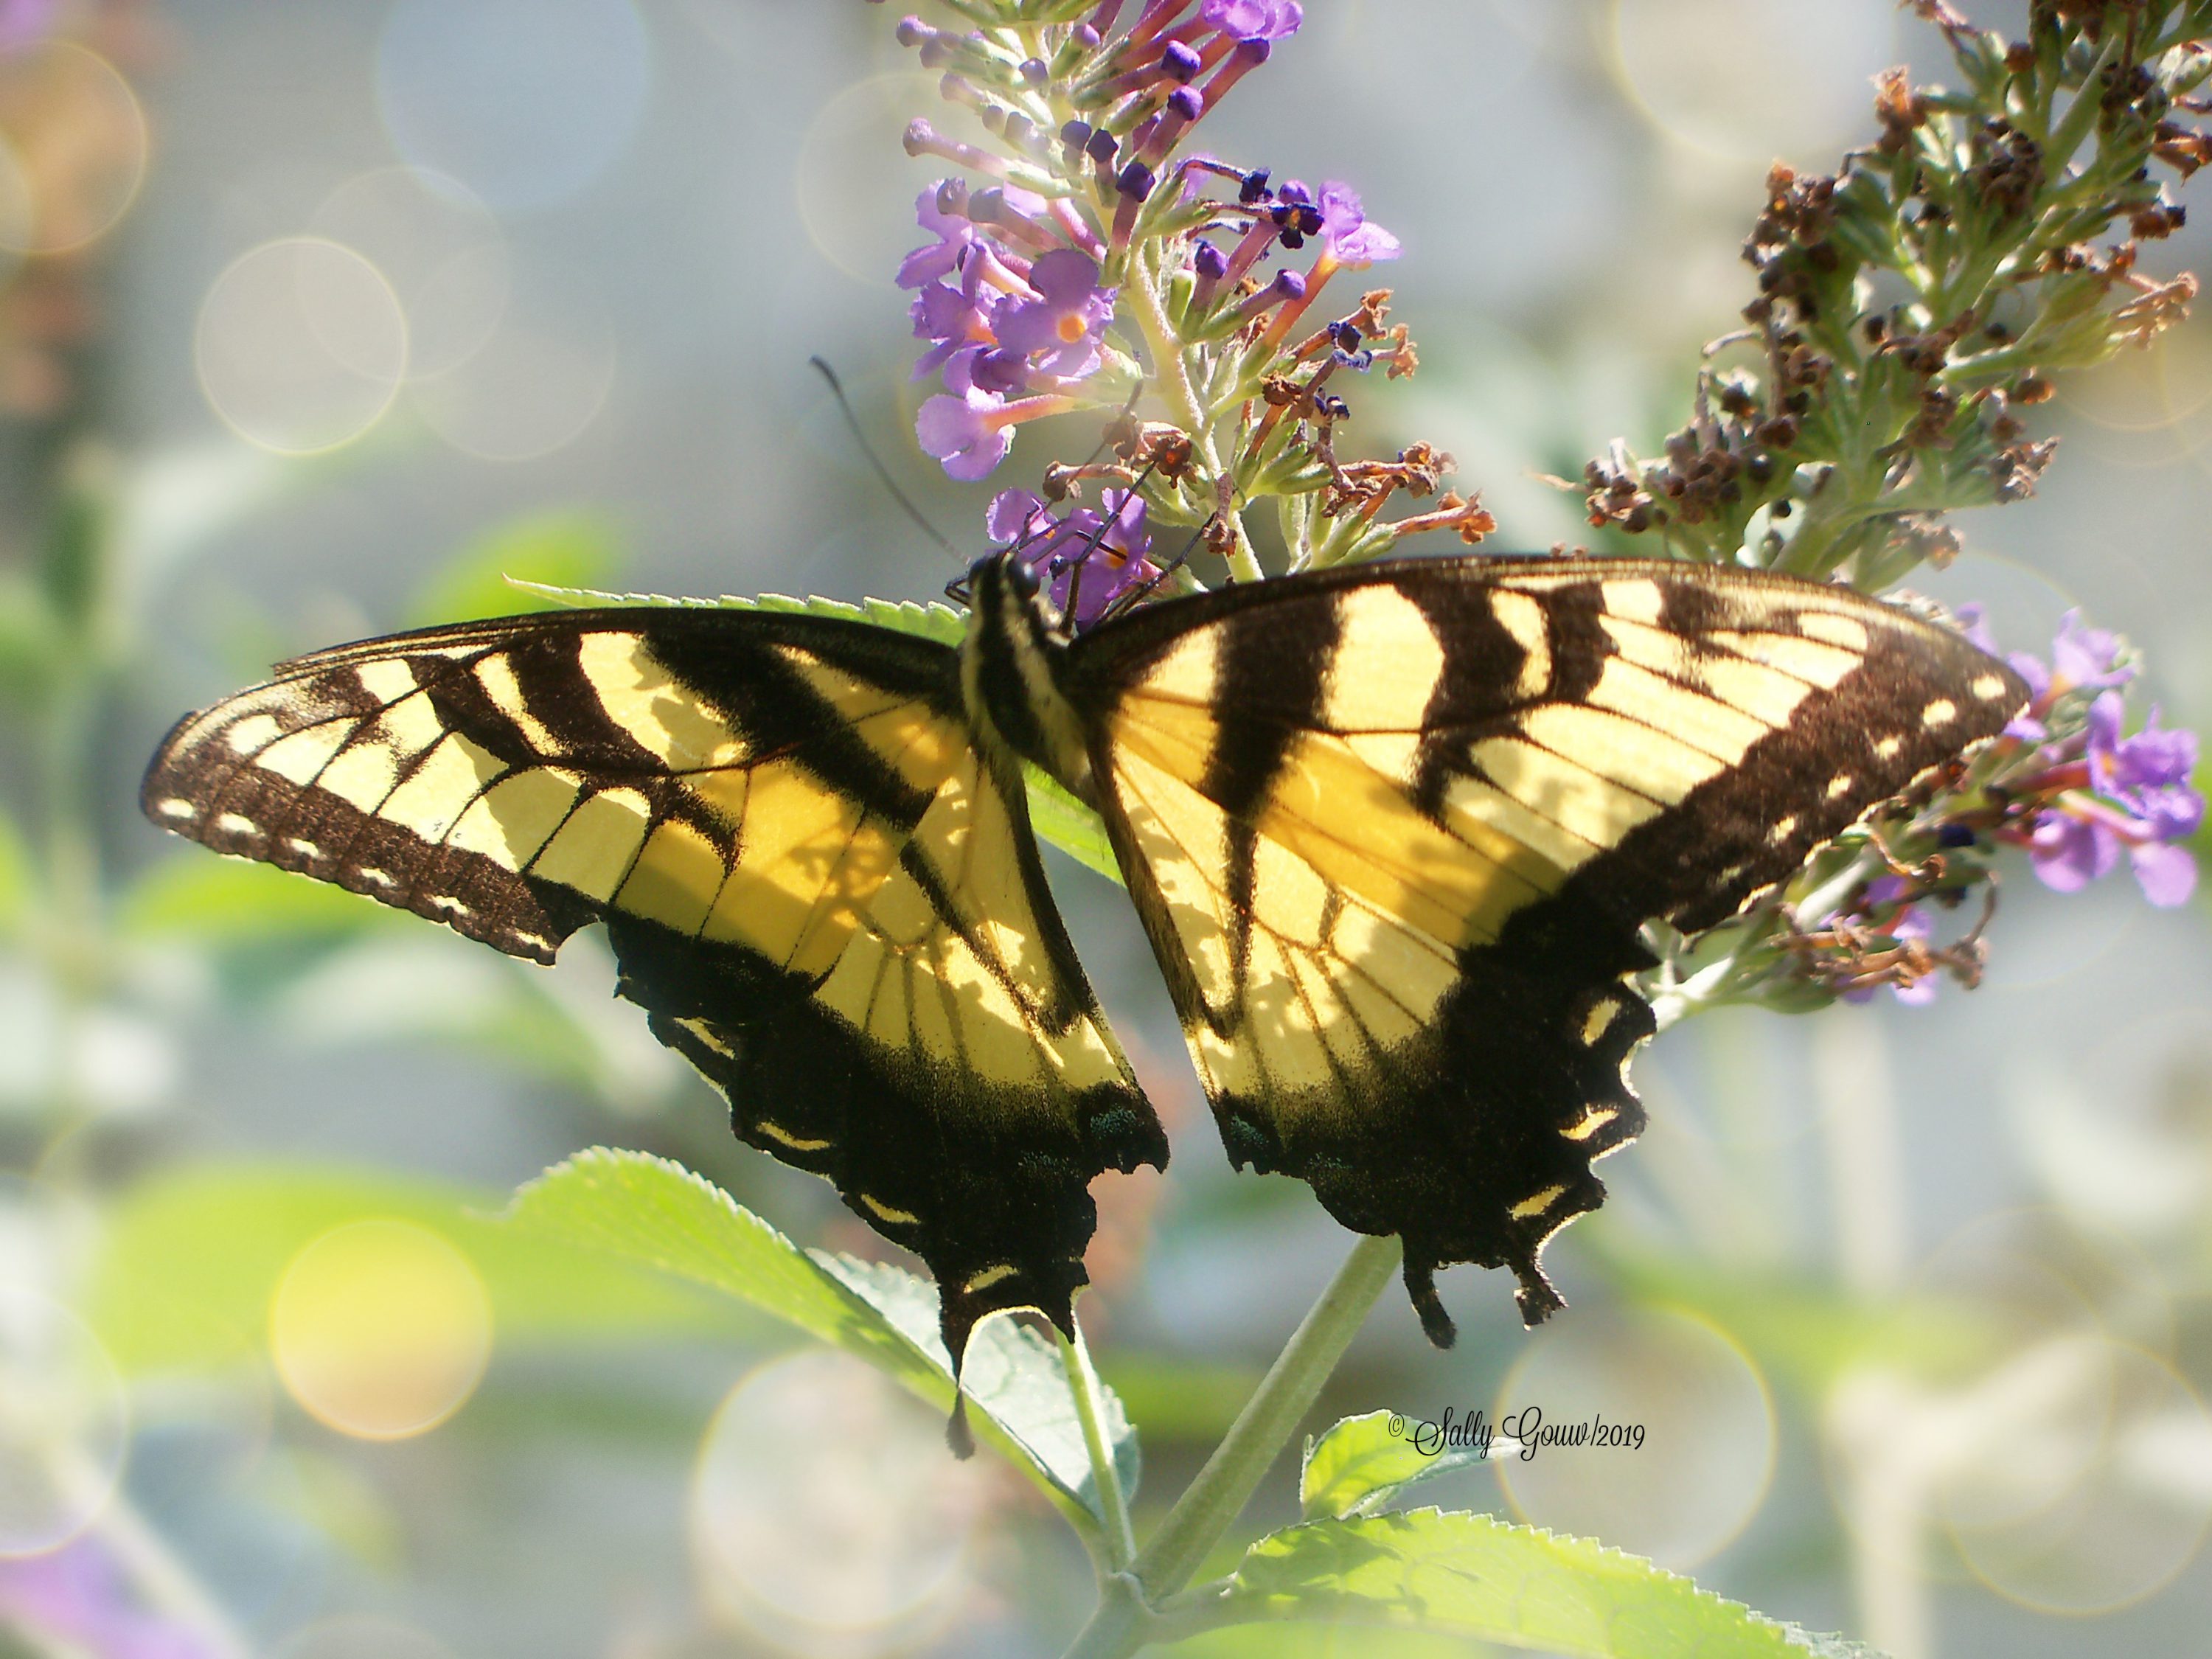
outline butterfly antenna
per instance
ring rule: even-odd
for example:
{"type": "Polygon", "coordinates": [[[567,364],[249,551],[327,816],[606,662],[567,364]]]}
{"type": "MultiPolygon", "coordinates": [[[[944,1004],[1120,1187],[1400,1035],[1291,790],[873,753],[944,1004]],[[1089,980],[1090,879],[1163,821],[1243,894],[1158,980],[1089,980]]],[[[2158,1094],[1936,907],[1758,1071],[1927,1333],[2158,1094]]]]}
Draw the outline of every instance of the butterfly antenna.
{"type": "Polygon", "coordinates": [[[1120,523],[1121,514],[1152,475],[1158,464],[1149,460],[1124,492],[1123,501],[1105,516],[1073,558],[1070,586],[1065,611],[1070,620],[1077,614],[1081,584],[1086,561],[1101,548],[1107,534],[1120,523]]]}
{"type": "Polygon", "coordinates": [[[1195,528],[1175,557],[1143,584],[1118,598],[1097,620],[1102,623],[1119,617],[1140,604],[1182,568],[1196,549],[1204,539],[1207,530],[1218,519],[1218,514],[1195,528]]]}
{"type": "Polygon", "coordinates": [[[871,446],[844,392],[840,379],[825,359],[817,354],[808,360],[827,383],[859,449],[888,493],[920,529],[939,547],[957,560],[962,557],[959,550],[932,524],[901,488],[871,446]]]}

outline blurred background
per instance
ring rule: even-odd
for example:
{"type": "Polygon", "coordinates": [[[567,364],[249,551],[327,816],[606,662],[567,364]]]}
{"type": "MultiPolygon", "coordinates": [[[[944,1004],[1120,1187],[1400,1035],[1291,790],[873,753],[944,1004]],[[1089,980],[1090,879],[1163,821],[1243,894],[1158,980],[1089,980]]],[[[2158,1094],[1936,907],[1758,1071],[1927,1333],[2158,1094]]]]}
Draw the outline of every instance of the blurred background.
{"type": "MultiPolygon", "coordinates": [[[[596,934],[541,971],[340,892],[167,841],[137,814],[136,777],[167,723],[308,647],[522,605],[501,576],[663,592],[934,596],[954,569],[878,485],[807,357],[831,362],[890,471],[956,544],[978,544],[985,497],[1062,458],[1030,427],[992,486],[951,486],[914,450],[906,300],[890,280],[932,170],[900,153],[902,125],[939,106],[877,6],[741,0],[0,0],[0,1654],[339,1659],[1053,1652],[1091,1604],[1081,1552],[1011,1474],[944,1457],[936,1419],[864,1370],[720,1305],[515,1243],[490,1220],[514,1187],[592,1143],[678,1157],[808,1244],[884,1254],[824,1187],[736,1145],[719,1101],[619,1004],[596,934]]],[[[2042,891],[2022,866],[2007,884],[1987,982],[1917,1010],[1880,1000],[1804,1018],[1718,1012],[1673,1030],[1639,1064],[1652,1128],[1604,1170],[1613,1196],[1549,1252],[1572,1314],[1524,1335],[1497,1274],[1448,1274],[1461,1346],[1438,1355],[1387,1294],[1317,1415],[1516,1410],[1644,1424],[1645,1444],[1452,1474],[1433,1498],[1606,1539],[1776,1615],[1884,1644],[1902,1658],[2199,1651],[2212,1616],[2212,937],[2204,905],[2152,912],[2119,872],[2073,899],[2042,891]]],[[[1931,32],[1882,0],[1310,0],[1306,27],[1208,124],[1208,143],[1237,162],[1354,184],[1407,253],[1386,275],[1423,353],[1416,381],[1357,388],[1347,447],[1438,442],[1522,550],[1586,537],[1567,477],[1618,434],[1647,453],[1684,416],[1698,345],[1732,327],[1752,285],[1736,254],[1773,158],[1822,171],[1871,132],[1869,76],[1897,61],[1942,76],[1931,32]]],[[[1139,931],[1110,885],[1052,855],[1083,957],[1176,1139],[1171,1173],[1103,1177],[1085,1325],[1146,1438],[1139,1527],[1177,1492],[1349,1246],[1301,1184],[1228,1172],[1139,931]]],[[[1986,603],[2007,646],[2039,651],[2070,605],[2140,644],[2169,722],[2212,720],[2212,315],[2063,386],[2043,425],[2066,440],[2038,500],[1958,521],[1972,551],[1927,589],[1986,603]]],[[[1443,1654],[1464,1644],[1272,1628],[1202,1650],[1443,1654]]],[[[2148,252],[2154,273],[2209,263],[2199,225],[2148,252]]],[[[1254,1534],[1295,1511],[1287,1460],[1247,1522],[1254,1534]]],[[[1976,21],[2012,25],[2025,5],[1976,1],[1976,21]]]]}

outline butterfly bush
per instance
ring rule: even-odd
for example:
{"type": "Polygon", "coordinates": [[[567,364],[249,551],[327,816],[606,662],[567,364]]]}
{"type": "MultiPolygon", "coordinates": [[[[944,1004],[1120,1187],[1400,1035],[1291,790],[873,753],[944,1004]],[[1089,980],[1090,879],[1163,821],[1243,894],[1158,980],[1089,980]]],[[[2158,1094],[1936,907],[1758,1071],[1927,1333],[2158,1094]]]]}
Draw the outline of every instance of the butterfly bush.
{"type": "MultiPolygon", "coordinates": [[[[962,0],[963,32],[908,16],[896,27],[982,143],[914,122],[905,148],[956,168],[916,200],[926,241],[902,261],[921,379],[938,383],[918,412],[917,439],[954,478],[988,478],[1012,461],[1024,426],[1087,412],[1106,435],[1091,460],[1048,463],[991,501],[985,530],[1036,571],[1078,630],[1153,594],[1372,557],[1433,529],[1475,543],[1496,526],[1475,497],[1443,493],[1428,510],[1383,516],[1391,498],[1436,495],[1451,458],[1417,443],[1387,461],[1345,459],[1337,446],[1360,375],[1410,376],[1418,356],[1380,288],[1345,306],[1332,282],[1397,258],[1401,246],[1343,180],[1312,185],[1193,147],[1201,125],[1301,27],[1294,0],[962,0]],[[1266,560],[1247,514],[1270,502],[1282,552],[1266,560]]],[[[1581,483],[1595,544],[1893,589],[1923,564],[1942,568],[1964,549],[1948,514],[2028,497],[2057,448],[2027,424],[2061,373],[2148,341],[2186,313],[2195,279],[2149,274],[2141,252],[2185,222],[2168,186],[2212,159],[2204,115],[2212,0],[2039,3],[2025,41],[1978,29],[1942,0],[1907,0],[1949,45],[1957,84],[1917,88],[1899,69],[1876,80],[1873,142],[1826,176],[1775,167],[1744,249],[1754,286],[1739,331],[1713,343],[1692,386],[1692,418],[1647,459],[1616,441],[1581,483]]],[[[1666,1019],[1711,1001],[1753,999],[1793,1009],[1877,992],[1925,1003],[1945,973],[1971,985],[1984,964],[1982,925],[1944,922],[1978,892],[1985,915],[2006,848],[2053,890],[2074,893],[2126,862],[2150,903],[2178,905],[2194,890],[2195,737],[2129,710],[2140,664],[2118,639],[2072,616],[2045,659],[2001,647],[1971,606],[1951,621],[2027,678],[2035,702],[1999,740],[1873,814],[1794,880],[1701,941],[1652,933],[1662,964],[1644,981],[1666,1019]]]]}
{"type": "Polygon", "coordinates": [[[1340,459],[1335,434],[1359,375],[1410,376],[1417,355],[1405,328],[1387,323],[1388,290],[1349,291],[1353,276],[1398,257],[1398,239],[1367,217],[1352,184],[1275,179],[1266,166],[1234,164],[1193,146],[1201,126],[1302,25],[1294,0],[1107,0],[1081,4],[975,1],[952,9],[981,27],[957,33],[909,15],[896,30],[988,142],[973,143],[917,118],[905,148],[958,169],[921,192],[915,210],[927,240],[898,269],[920,350],[913,373],[939,388],[920,405],[916,438],[955,479],[981,480],[1009,463],[1023,428],[1048,417],[1087,413],[1107,422],[1101,459],[1042,469],[1040,492],[1017,488],[995,498],[986,518],[989,536],[1046,569],[1079,629],[1143,595],[1264,574],[1245,514],[1272,501],[1288,568],[1316,568],[1379,555],[1408,535],[1443,529],[1473,543],[1494,526],[1477,501],[1440,490],[1450,459],[1424,445],[1385,461],[1340,459]],[[1388,520],[1382,509],[1396,495],[1437,498],[1425,511],[1388,520]],[[1167,419],[1136,417],[1142,393],[1164,403],[1167,419]],[[1105,510],[1064,507],[1096,484],[1105,510]]]}
{"type": "MultiPolygon", "coordinates": [[[[2070,893],[2127,867],[2150,903],[2179,905],[2195,888],[2196,739],[2138,699],[2143,665],[2120,639],[2073,614],[2042,653],[1897,589],[1920,567],[1948,565],[1965,548],[1950,514],[2030,496],[2057,450],[2032,424],[2057,376],[2150,339],[2185,313],[2194,280],[2152,273],[2145,252],[2184,222],[2168,187],[2210,160],[2212,0],[2032,0],[2022,40],[1976,28],[1943,0],[1906,0],[1951,49],[1951,85],[1917,87],[1901,69],[1876,82],[1871,142],[1826,176],[1774,168],[1750,227],[1743,326],[1711,344],[1689,392],[1689,419],[1647,457],[1616,441],[1580,480],[1593,549],[1782,571],[1889,596],[2010,659],[2033,696],[2002,734],[1911,782],[1734,919],[1692,939],[1653,924],[1641,986],[1662,1024],[1724,1000],[1795,1011],[1881,995],[1920,1004],[1980,975],[1999,874],[2010,867],[2070,893]]],[[[909,126],[905,148],[946,167],[915,204],[923,240],[899,267],[916,343],[917,440],[954,479],[1003,481],[985,516],[988,538],[1036,573],[1072,629],[1087,629],[1156,596],[1371,558],[1435,530],[1474,544],[1497,526],[1473,494],[1443,493],[1451,458],[1418,442],[1386,459],[1357,457],[1344,439],[1355,398],[1417,368],[1413,342],[1364,274],[1401,256],[1398,238],[1367,218],[1355,181],[1277,179],[1264,156],[1221,157],[1200,147],[1206,116],[1253,90],[1304,21],[1294,0],[944,0],[896,26],[954,112],[909,126]]],[[[1101,1502],[1100,1603],[1068,1653],[1112,1659],[1222,1623],[1349,1608],[1316,1589],[1375,1565],[1373,1613],[1420,1623],[1403,1586],[1426,1559],[1442,1583],[1473,1582],[1464,1515],[1402,1510],[1388,1541],[1346,1509],[1262,1540],[1237,1577],[1188,1589],[1395,1268],[1394,1243],[1359,1243],[1199,1474],[1139,1549],[1079,1362],[1068,1370],[1101,1502]]],[[[1516,1611],[1456,1633],[1547,1648],[1516,1611]]]]}

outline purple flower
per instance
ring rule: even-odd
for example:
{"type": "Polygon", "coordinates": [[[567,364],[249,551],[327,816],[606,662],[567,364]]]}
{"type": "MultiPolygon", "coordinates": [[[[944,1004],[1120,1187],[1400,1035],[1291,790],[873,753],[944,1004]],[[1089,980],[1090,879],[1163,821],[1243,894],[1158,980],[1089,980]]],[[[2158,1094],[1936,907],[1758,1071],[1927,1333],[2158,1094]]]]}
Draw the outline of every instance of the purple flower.
{"type": "Polygon", "coordinates": [[[1200,21],[1206,26],[1232,38],[1273,40],[1285,38],[1298,30],[1303,20],[1302,6],[1295,0],[1206,0],[1200,9],[1200,21]]]}
{"type": "Polygon", "coordinates": [[[1361,199],[1350,185],[1340,181],[1326,181],[1321,188],[1317,203],[1322,213],[1327,249],[1339,264],[1353,269],[1398,258],[1401,246],[1392,234],[1364,219],[1361,199]]]}
{"type": "Polygon", "coordinates": [[[961,266],[965,252],[980,239],[979,230],[964,213],[966,190],[958,180],[945,180],[924,189],[916,198],[916,217],[922,228],[939,239],[906,255],[896,276],[898,287],[920,288],[951,275],[961,266]]]}
{"type": "Polygon", "coordinates": [[[1132,491],[1105,489],[1100,496],[1104,513],[1078,507],[1063,519],[1055,517],[1048,503],[1030,491],[1018,489],[1000,492],[986,511],[986,532],[994,542],[1014,547],[1022,563],[1038,574],[1054,605],[1066,616],[1073,596],[1073,625],[1079,630],[1095,623],[1115,601],[1160,574],[1151,560],[1146,503],[1132,491]]]}
{"type": "Polygon", "coordinates": [[[2195,890],[2197,874],[2194,855],[2184,847],[2163,842],[2148,842],[2130,848],[2131,866],[2147,901],[2158,908],[2175,908],[2187,902],[2195,890]]]}
{"type": "Polygon", "coordinates": [[[2115,632],[2084,627],[2078,610],[2069,610],[2062,619],[2061,630],[2053,645],[2053,678],[2067,689],[2081,687],[2108,688],[2125,684],[2136,674],[2133,665],[2119,664],[2120,638],[2115,632]]]}
{"type": "Polygon", "coordinates": [[[956,352],[994,339],[990,312],[999,297],[988,292],[975,292],[972,283],[957,289],[944,282],[932,282],[921,289],[909,307],[915,337],[931,340],[933,347],[918,360],[911,377],[919,380],[939,369],[956,352]]]}
{"type": "Polygon", "coordinates": [[[2031,865],[2045,884],[2061,893],[2075,893],[2111,871],[2119,858],[2119,837],[2109,825],[2055,807],[2038,816],[2029,834],[2031,865]]]}
{"type": "MultiPolygon", "coordinates": [[[[2036,874],[2052,890],[2071,894],[2112,871],[2124,851],[2147,900],[2162,908],[2181,904],[2192,894],[2197,875],[2192,854],[2179,844],[2203,823],[2204,800],[2190,781],[2198,752],[2193,732],[2161,728],[2156,708],[2139,732],[2123,734],[2125,702],[2121,691],[2106,688],[2091,702],[2082,727],[2045,746],[2039,757],[2046,796],[2025,825],[2007,838],[2026,841],[2036,874]]],[[[2112,636],[2080,629],[2071,616],[2061,640],[2073,654],[2066,667],[2093,676],[2119,675],[2112,636]]]]}
{"type": "Polygon", "coordinates": [[[1036,299],[1009,298],[1000,306],[994,321],[999,345],[1030,359],[1036,372],[1066,380],[1083,379],[1098,368],[1103,330],[1113,316],[1115,290],[1099,286],[1097,264],[1074,249],[1059,249],[1042,255],[1032,264],[1028,280],[1036,299]]]}
{"type": "Polygon", "coordinates": [[[940,460],[948,476],[962,481],[975,481],[988,476],[1007,456],[1014,439],[1011,423],[1002,419],[1007,405],[1004,395],[984,391],[969,384],[960,395],[936,395],[924,401],[916,416],[916,436],[924,452],[940,460]]]}

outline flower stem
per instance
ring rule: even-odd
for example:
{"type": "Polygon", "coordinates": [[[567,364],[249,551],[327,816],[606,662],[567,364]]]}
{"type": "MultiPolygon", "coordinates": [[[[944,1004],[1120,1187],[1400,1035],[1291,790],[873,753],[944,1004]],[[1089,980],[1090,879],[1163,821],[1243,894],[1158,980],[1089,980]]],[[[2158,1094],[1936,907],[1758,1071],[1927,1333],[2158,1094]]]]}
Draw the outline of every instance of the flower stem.
{"type": "MultiPolygon", "coordinates": [[[[1180,344],[1160,297],[1157,273],[1139,251],[1130,261],[1125,284],[1153,359],[1160,385],[1172,415],[1188,434],[1206,477],[1227,483],[1206,410],[1189,380],[1180,344]]],[[[1232,579],[1238,582],[1258,580],[1264,577],[1239,511],[1225,495],[1220,508],[1232,538],[1227,558],[1232,579]]]]}
{"type": "Polygon", "coordinates": [[[1062,1358],[1091,1462],[1099,1510],[1103,1522],[1106,1565],[1115,1572],[1127,1568],[1137,1552],[1125,1495],[1104,1430],[1097,1380],[1079,1323],[1073,1342],[1064,1336],[1059,1338],[1062,1358]]]}
{"type": "Polygon", "coordinates": [[[1067,1652],[1067,1659],[1121,1659],[1144,1646],[1157,1616],[1152,1609],[1185,1586],[1245,1504],[1318,1394],[1402,1258],[1401,1242],[1392,1237],[1361,1237],[1243,1407],[1227,1434],[1127,1572],[1109,1579],[1102,1605],[1067,1652]]]}

